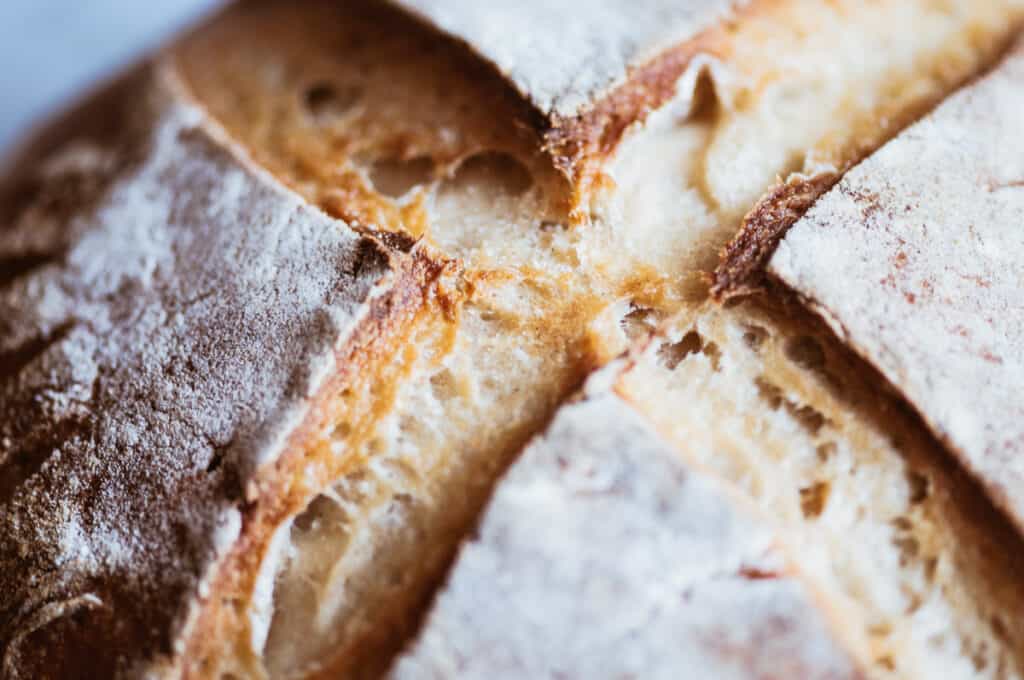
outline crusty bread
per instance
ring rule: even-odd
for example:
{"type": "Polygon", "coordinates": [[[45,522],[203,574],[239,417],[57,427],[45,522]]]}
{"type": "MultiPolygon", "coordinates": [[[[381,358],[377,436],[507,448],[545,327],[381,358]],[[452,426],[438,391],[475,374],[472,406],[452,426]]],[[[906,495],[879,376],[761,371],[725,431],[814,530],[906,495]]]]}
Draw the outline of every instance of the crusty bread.
{"type": "Polygon", "coordinates": [[[622,366],[613,364],[590,378],[581,400],[561,408],[544,435],[532,443],[502,479],[474,535],[466,542],[414,646],[399,658],[390,675],[395,678],[434,678],[617,677],[676,678],[683,672],[721,679],[775,677],[840,680],[863,677],[830,630],[825,616],[769,526],[748,512],[745,503],[689,467],[632,406],[612,391],[622,366]]]}
{"type": "MultiPolygon", "coordinates": [[[[334,357],[310,384],[288,380],[274,388],[230,391],[231,427],[271,428],[283,438],[270,451],[225,434],[182,444],[177,460],[214,462],[211,447],[234,443],[212,468],[234,471],[243,494],[194,508],[200,533],[172,603],[145,587],[106,610],[83,590],[76,606],[103,614],[80,626],[71,608],[38,606],[19,590],[0,606],[0,650],[11,673],[35,674],[24,652],[28,630],[59,665],[69,661],[46,636],[99,648],[76,668],[132,676],[151,668],[189,677],[377,676],[406,636],[502,470],[592,370],[640,342],[665,319],[705,313],[706,274],[757,198],[789,179],[834,177],[921,110],[993,59],[1024,15],[1017,2],[751,2],[729,13],[717,2],[698,3],[625,33],[610,2],[578,37],[584,43],[626,45],[610,63],[574,66],[558,47],[563,27],[549,20],[540,3],[508,3],[507,11],[526,24],[551,59],[533,59],[529,41],[502,46],[467,10],[446,2],[401,3],[252,0],[237,4],[174,45],[125,91],[137,100],[159,90],[168,109],[188,109],[196,134],[159,136],[162,109],[129,111],[112,128],[162,140],[180,157],[198,135],[222,162],[222,172],[273,194],[262,203],[183,175],[187,157],[151,177],[126,168],[96,204],[76,198],[49,228],[76,235],[80,225],[117,242],[107,201],[171,188],[204,209],[152,211],[140,229],[214,229],[226,244],[255,218],[295,209],[305,229],[335,230],[380,261],[372,293],[352,282],[322,306],[343,305],[349,320],[303,332],[265,303],[233,326],[183,314],[181,332],[217,329],[225,363],[242,370],[289,376],[334,357]],[[122,653],[102,637],[125,634],[125,622],[153,612],[153,641],[122,653]],[[581,88],[562,102],[566,80],[536,90],[534,75],[557,65],[581,88]],[[292,357],[284,329],[317,342],[302,361],[292,357]],[[229,539],[211,532],[222,509],[241,521],[229,539]],[[263,342],[258,363],[237,338],[263,342]]],[[[980,584],[968,597],[934,588],[952,642],[936,660],[983,659],[994,674],[1016,672],[1019,636],[1010,625],[988,621],[989,637],[961,636],[953,615],[981,616],[997,597],[980,584]],[[987,647],[980,653],[953,648],[967,638],[987,647]]],[[[948,582],[1010,584],[999,595],[1018,601],[1004,556],[987,554],[989,534],[979,528],[949,567],[948,582]]],[[[875,620],[861,612],[843,641],[878,674],[914,675],[930,641],[908,641],[910,664],[864,648],[875,620]]],[[[57,261],[16,281],[7,296],[29,315],[44,309],[23,288],[46,294],[50,275],[85,282],[72,261],[57,261]]],[[[37,254],[23,243],[53,201],[45,192],[18,215],[19,230],[0,236],[0,246],[29,261],[37,254]]],[[[251,287],[259,277],[237,261],[247,253],[224,246],[203,268],[251,287]]],[[[267,277],[287,277],[323,253],[315,239],[269,263],[267,277]]],[[[828,581],[828,571],[845,569],[844,554],[827,552],[810,578],[833,599],[858,596],[828,581]]],[[[0,469],[16,493],[27,493],[39,474],[5,453],[0,469]]],[[[31,390],[26,377],[45,368],[30,362],[0,374],[1,398],[31,390]]],[[[30,571],[19,530],[4,528],[2,558],[30,571]]],[[[149,514],[160,529],[151,539],[171,554],[183,546],[159,512],[149,514]]],[[[126,305],[150,309],[145,285],[115,289],[126,305]]],[[[154,419],[170,417],[158,398],[121,406],[154,419]]],[[[132,478],[103,467],[96,482],[117,490],[132,478]]],[[[651,376],[651,401],[670,403],[674,393],[651,376]]],[[[116,355],[106,379],[136,381],[116,355]]],[[[0,341],[21,347],[21,329],[0,326],[0,341]]],[[[216,365],[198,375],[219,385],[233,380],[216,365]]],[[[27,417],[30,427],[54,428],[49,412],[27,417]]],[[[157,162],[158,145],[143,145],[141,168],[157,162]]],[[[4,446],[21,451],[31,439],[19,429],[4,446]]],[[[148,528],[146,517],[126,517],[125,531],[148,528]]],[[[31,164],[61,145],[49,142],[32,151],[31,164]]],[[[225,320],[238,300],[217,292],[225,320]]],[[[303,306],[282,294],[279,303],[298,316],[303,306]]],[[[749,375],[733,385],[737,395],[750,395],[749,375]]],[[[110,467],[122,464],[114,445],[105,448],[110,467]]],[[[946,543],[955,542],[954,526],[936,528],[946,543]]],[[[721,312],[742,325],[746,307],[721,312]]],[[[171,248],[176,256],[196,259],[210,254],[171,248]]],[[[807,451],[798,430],[791,433],[794,451],[807,451]]],[[[130,490],[145,502],[151,490],[141,483],[130,490]]],[[[36,495],[32,513],[54,512],[36,495]]],[[[38,568],[63,573],[59,557],[38,568]]],[[[896,463],[879,474],[904,479],[896,463]]],[[[731,398],[723,384],[707,400],[731,398]]],[[[89,418],[106,419],[107,407],[89,410],[89,418]]],[[[117,259],[109,248],[92,266],[117,259]]],[[[123,356],[147,350],[139,339],[123,356]]],[[[154,562],[136,573],[162,573],[154,562]]],[[[674,3],[645,2],[651,12],[674,3]]],[[[704,433],[724,429],[708,418],[704,433]]]]}
{"type": "Polygon", "coordinates": [[[845,176],[789,233],[769,263],[769,274],[792,288],[906,397],[1008,513],[1024,530],[1024,403],[1019,396],[1024,379],[1024,308],[1021,304],[1024,242],[1020,229],[1024,208],[1024,141],[1018,133],[1024,106],[1024,43],[1020,43],[991,74],[957,94],[845,176]],[[859,281],[853,289],[837,284],[841,281],[859,281]]]}
{"type": "Polygon", "coordinates": [[[368,334],[381,344],[402,331],[421,303],[426,281],[415,253],[404,253],[362,236],[315,210],[255,168],[186,97],[173,72],[147,66],[103,95],[112,135],[76,138],[16,179],[22,207],[4,227],[0,253],[3,263],[2,320],[2,531],[0,535],[0,634],[4,678],[112,677],[171,667],[198,614],[199,597],[208,588],[222,559],[242,540],[245,504],[258,503],[271,488],[276,506],[305,502],[311,484],[302,459],[305,442],[328,418],[347,371],[336,368],[368,334]]]}
{"type": "Polygon", "coordinates": [[[796,305],[750,301],[724,308],[709,304],[674,318],[621,376],[615,389],[643,413],[695,463],[737,486],[772,520],[799,560],[800,568],[841,622],[851,651],[874,678],[1000,678],[1021,676],[1024,630],[1016,613],[1024,604],[1024,585],[1018,577],[1024,565],[1024,546],[1009,524],[992,509],[981,492],[950,464],[945,451],[899,400],[882,388],[877,375],[796,305]]]}

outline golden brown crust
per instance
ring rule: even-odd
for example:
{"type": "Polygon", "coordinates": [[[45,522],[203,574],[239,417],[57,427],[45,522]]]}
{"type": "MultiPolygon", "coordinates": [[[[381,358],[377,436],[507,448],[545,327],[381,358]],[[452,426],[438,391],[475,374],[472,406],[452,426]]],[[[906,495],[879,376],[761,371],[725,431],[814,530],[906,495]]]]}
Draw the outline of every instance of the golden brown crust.
{"type": "Polygon", "coordinates": [[[1001,39],[979,54],[979,63],[953,64],[947,67],[949,72],[935,76],[939,82],[947,84],[922,96],[893,99],[884,109],[871,112],[871,116],[856,126],[857,133],[829,153],[831,166],[813,174],[794,174],[763,196],[745,217],[737,234],[722,250],[719,264],[710,277],[712,297],[719,302],[742,296],[763,292],[769,287],[764,269],[785,234],[815,202],[836,184],[846,172],[938,105],[945,94],[980,77],[997,64],[1013,43],[1014,31],[1007,31],[1001,39]]]}
{"type": "Polygon", "coordinates": [[[1019,302],[1020,267],[1014,256],[1020,244],[1016,230],[1022,203],[1017,189],[1022,171],[1020,150],[1012,131],[1019,124],[1020,88],[1024,73],[1024,43],[1018,41],[998,67],[948,100],[852,171],[793,228],[768,266],[772,278],[794,290],[809,307],[819,313],[850,346],[876,366],[916,409],[959,460],[985,484],[994,502],[1024,529],[1024,507],[1017,492],[1024,484],[1024,469],[1019,463],[1022,448],[1021,411],[1016,399],[1023,370],[1019,351],[1024,338],[1019,302]],[[861,284],[851,290],[841,282],[855,280],[861,284]]]}
{"type": "Polygon", "coordinates": [[[649,0],[626,9],[610,3],[585,10],[571,6],[556,8],[544,3],[510,3],[496,7],[511,32],[531,31],[529,40],[501,40],[486,13],[443,0],[392,0],[480,55],[534,107],[533,123],[542,139],[545,152],[572,185],[571,218],[578,223],[588,219],[586,200],[602,183],[600,171],[628,131],[677,96],[677,85],[698,54],[723,58],[728,51],[730,27],[748,15],[772,9],[777,0],[758,0],[740,3],[721,0],[695,0],[686,4],[649,0]],[[558,24],[563,21],[575,21],[574,30],[565,36],[558,24]]]}
{"type": "Polygon", "coordinates": [[[711,295],[719,301],[763,291],[765,286],[763,268],[785,233],[819,197],[835,184],[839,175],[833,172],[826,172],[813,177],[794,176],[768,193],[743,220],[743,224],[738,234],[723,250],[720,264],[711,275],[711,295]]]}
{"type": "Polygon", "coordinates": [[[4,677],[134,676],[173,668],[180,636],[198,610],[212,574],[261,500],[261,486],[274,486],[288,500],[279,471],[302,457],[295,447],[330,414],[323,396],[349,372],[336,369],[335,347],[354,334],[340,354],[354,371],[361,365],[346,348],[402,333],[442,266],[399,237],[386,244],[359,236],[300,201],[255,167],[192,105],[171,70],[152,66],[86,104],[86,111],[105,110],[110,133],[57,129],[65,144],[39,143],[53,154],[16,172],[43,180],[8,223],[0,241],[0,259],[18,264],[0,289],[0,414],[0,511],[9,521],[0,535],[0,655],[4,677]]]}
{"type": "Polygon", "coordinates": [[[329,483],[359,462],[350,456],[338,456],[330,445],[331,425],[344,420],[352,426],[349,451],[357,451],[361,431],[364,438],[375,421],[390,408],[396,384],[404,377],[403,362],[395,360],[420,317],[429,317],[438,304],[437,281],[450,266],[417,249],[399,264],[397,282],[392,290],[372,302],[367,322],[360,327],[348,344],[338,351],[336,360],[338,368],[314,400],[313,417],[290,437],[288,450],[277,462],[252,481],[252,492],[243,518],[244,532],[212,581],[208,601],[186,643],[181,657],[185,678],[204,678],[223,672],[254,673],[258,667],[224,668],[223,663],[257,663],[247,644],[250,637],[252,596],[258,573],[277,530],[297,514],[329,483]],[[224,653],[225,640],[243,646],[229,654],[224,653]]]}
{"type": "Polygon", "coordinates": [[[649,114],[663,106],[676,96],[678,83],[697,54],[721,56],[724,50],[723,30],[715,27],[684,44],[667,51],[631,72],[628,80],[585,112],[569,118],[552,116],[543,132],[544,148],[557,168],[571,181],[573,217],[576,221],[586,220],[585,202],[594,189],[599,186],[602,167],[631,128],[644,122],[649,114]]]}
{"type": "Polygon", "coordinates": [[[424,184],[451,176],[461,160],[484,151],[509,153],[525,162],[539,161],[543,120],[486,62],[480,61],[461,45],[384,3],[358,0],[341,5],[327,0],[305,0],[297,6],[258,0],[243,6],[232,6],[174,46],[172,56],[198,100],[271,172],[320,208],[358,228],[420,235],[426,226],[422,206],[416,201],[400,201],[374,185],[378,168],[424,162],[424,184]]]}
{"type": "MultiPolygon", "coordinates": [[[[406,379],[415,349],[407,341],[418,327],[448,326],[453,336],[464,299],[503,280],[531,283],[552,304],[531,318],[506,315],[517,332],[527,325],[558,361],[560,374],[542,389],[521,379],[537,400],[558,399],[585,372],[614,353],[592,339],[586,328],[604,302],[597,292],[568,293],[582,278],[557,282],[541,269],[459,271],[461,266],[436,255],[416,240],[427,231],[427,192],[397,200],[381,196],[371,176],[378,161],[405,163],[432,156],[434,181],[449,176],[467,156],[493,148],[526,160],[532,170],[554,159],[559,170],[572,181],[576,208],[602,179],[602,166],[631,127],[675,95],[676,82],[699,52],[727,55],[726,29],[712,29],[638,67],[628,80],[593,108],[577,116],[545,119],[528,106],[489,68],[391,10],[368,3],[341,4],[322,0],[308,4],[315,12],[284,11],[280,29],[294,45],[282,49],[284,73],[258,72],[246,56],[275,44],[265,22],[247,20],[271,4],[255,1],[232,10],[173,54],[204,106],[236,136],[230,144],[239,144],[281,181],[370,238],[366,251],[389,261],[393,279],[389,291],[373,299],[354,335],[334,356],[337,370],[308,402],[309,415],[288,438],[287,448],[276,463],[245,480],[241,538],[214,570],[184,648],[174,650],[192,676],[203,677],[216,669],[246,675],[256,670],[249,617],[255,584],[276,533],[328,482],[364,463],[371,430],[392,407],[399,384],[406,379]],[[341,109],[348,92],[321,88],[335,70],[374,71],[364,82],[400,92],[420,91],[430,70],[444,73],[452,91],[437,91],[438,111],[455,113],[448,120],[408,114],[408,101],[367,98],[365,111],[341,112],[347,124],[335,127],[319,113],[324,98],[341,109]],[[315,43],[311,31],[335,41],[382,40],[373,52],[344,51],[341,66],[313,50],[304,54],[305,40],[315,43]],[[353,430],[340,447],[337,438],[331,447],[325,427],[345,421],[353,430]],[[260,89],[259,78],[280,76],[280,87],[260,89]],[[391,54],[394,62],[373,60],[380,52],[391,54]],[[460,104],[480,108],[463,117],[460,104]],[[225,656],[225,640],[236,646],[225,656]],[[549,158],[538,151],[544,140],[549,158]]],[[[407,603],[424,594],[441,568],[433,563],[415,574],[417,595],[393,597],[373,614],[376,625],[367,633],[350,636],[323,669],[326,677],[372,670],[377,651],[395,643],[393,631],[411,624],[407,603]]],[[[665,308],[672,277],[640,268],[616,290],[638,303],[665,308]]],[[[767,213],[761,222],[766,235],[753,239],[753,252],[735,281],[756,272],[779,216],[767,213]]],[[[495,459],[508,460],[539,416],[506,426],[507,446],[487,451],[495,459]]],[[[779,213],[794,214],[815,194],[810,187],[794,187],[779,213]]],[[[51,263],[50,254],[25,251],[9,262],[20,270],[51,263]]],[[[453,536],[464,530],[475,507],[454,509],[453,536]]],[[[474,489],[470,506],[487,493],[474,489]]]]}

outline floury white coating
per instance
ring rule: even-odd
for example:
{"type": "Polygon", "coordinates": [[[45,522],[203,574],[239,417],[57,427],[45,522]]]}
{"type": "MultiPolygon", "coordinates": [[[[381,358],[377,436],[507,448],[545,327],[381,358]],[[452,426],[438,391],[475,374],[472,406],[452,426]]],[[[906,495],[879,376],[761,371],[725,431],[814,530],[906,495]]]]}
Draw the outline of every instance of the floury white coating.
{"type": "Polygon", "coordinates": [[[1020,134],[1024,97],[1024,42],[990,75],[953,96],[937,109],[850,172],[793,227],[770,262],[769,271],[806,299],[843,339],[877,367],[916,408],[939,437],[948,444],[1020,526],[1024,527],[1024,401],[1020,396],[1024,378],[1024,194],[1024,137],[1020,134]]]}
{"type": "Polygon", "coordinates": [[[804,583],[789,571],[772,530],[717,484],[686,465],[681,458],[629,404],[606,389],[619,370],[615,365],[591,377],[584,400],[561,408],[547,432],[528,448],[497,487],[476,536],[465,544],[415,644],[395,663],[392,678],[644,677],[673,679],[686,669],[697,677],[731,678],[792,677],[836,680],[859,677],[858,669],[834,637],[804,583]]]}
{"type": "Polygon", "coordinates": [[[368,300],[393,278],[385,251],[314,209],[250,166],[183,95],[171,73],[156,67],[109,109],[122,125],[112,141],[78,140],[56,151],[37,171],[41,189],[4,229],[0,258],[11,264],[0,283],[0,567],[0,675],[12,678],[32,676],[32,635],[44,635],[64,617],[84,615],[86,623],[54,637],[65,650],[88,646],[102,648],[112,675],[136,675],[171,656],[197,599],[207,595],[205,580],[240,534],[247,484],[262,466],[275,460],[310,410],[310,402],[335,364],[335,356],[365,314],[368,300]],[[68,209],[59,202],[70,196],[76,202],[68,209]]]}
{"type": "Polygon", "coordinates": [[[626,79],[631,69],[656,56],[658,52],[686,41],[721,20],[735,7],[746,3],[727,0],[636,0],[626,3],[616,0],[591,0],[587,2],[550,2],[546,0],[510,0],[470,3],[453,0],[391,0],[467,44],[474,50],[497,66],[523,96],[545,114],[566,117],[579,114],[626,79]]]}

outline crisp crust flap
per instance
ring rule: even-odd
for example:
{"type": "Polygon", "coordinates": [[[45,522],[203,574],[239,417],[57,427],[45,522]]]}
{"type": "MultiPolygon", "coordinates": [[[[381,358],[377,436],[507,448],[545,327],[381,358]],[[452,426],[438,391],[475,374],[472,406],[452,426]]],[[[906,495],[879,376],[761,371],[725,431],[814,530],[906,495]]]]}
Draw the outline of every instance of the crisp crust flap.
{"type": "Polygon", "coordinates": [[[1024,402],[1019,395],[1024,381],[1024,142],[1021,132],[1021,113],[1024,109],[1024,46],[1021,42],[993,73],[959,92],[845,176],[788,233],[769,264],[769,274],[793,288],[853,348],[880,369],[987,488],[997,502],[1024,528],[1024,402]]]}
{"type": "Polygon", "coordinates": [[[794,677],[813,679],[859,678],[859,671],[833,636],[802,582],[788,571],[769,528],[738,507],[738,501],[712,481],[692,471],[629,404],[613,394],[591,386],[589,398],[561,409],[546,434],[533,442],[501,482],[484,515],[477,535],[466,543],[417,640],[392,668],[394,678],[618,677],[675,678],[683,671],[694,677],[735,678],[794,677]]]}
{"type": "Polygon", "coordinates": [[[605,159],[612,153],[628,130],[677,95],[677,85],[699,52],[715,54],[725,41],[713,31],[740,8],[755,4],[738,0],[640,0],[628,3],[606,0],[583,3],[561,3],[538,0],[469,3],[458,0],[391,0],[391,2],[462,42],[494,66],[541,115],[545,147],[556,166],[574,183],[573,214],[579,219],[578,206],[586,199],[605,159]]]}
{"type": "Polygon", "coordinates": [[[366,301],[391,279],[389,257],[380,247],[305,204],[243,161],[178,91],[171,75],[154,67],[109,100],[87,104],[107,116],[108,138],[73,140],[6,183],[22,187],[17,208],[0,223],[0,541],[0,655],[3,677],[108,677],[137,674],[169,657],[204,591],[204,581],[241,530],[248,481],[261,466],[277,459],[305,418],[317,388],[334,367],[334,355],[365,313],[366,301]]]}
{"type": "Polygon", "coordinates": [[[519,92],[547,117],[568,118],[583,114],[625,81],[634,70],[656,57],[660,52],[689,40],[722,18],[736,3],[729,0],[639,0],[628,3],[612,0],[601,0],[583,3],[554,3],[543,0],[528,0],[481,3],[467,3],[460,0],[391,0],[441,30],[461,40],[500,70],[519,92]]]}

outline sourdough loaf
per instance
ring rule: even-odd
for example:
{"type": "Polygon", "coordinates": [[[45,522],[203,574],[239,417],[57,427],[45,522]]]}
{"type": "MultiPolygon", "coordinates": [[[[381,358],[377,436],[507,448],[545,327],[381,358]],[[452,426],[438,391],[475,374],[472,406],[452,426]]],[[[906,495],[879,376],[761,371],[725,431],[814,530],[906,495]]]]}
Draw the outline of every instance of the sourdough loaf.
{"type": "Polygon", "coordinates": [[[422,299],[429,277],[418,256],[361,236],[311,207],[255,166],[188,97],[172,71],[147,65],[101,95],[105,130],[83,130],[7,186],[8,206],[21,204],[4,224],[0,255],[3,264],[0,429],[2,531],[0,535],[0,640],[5,678],[134,676],[173,670],[221,561],[241,543],[249,506],[271,494],[278,509],[302,502],[318,481],[302,460],[306,443],[328,417],[355,351],[400,332],[422,299]]]}
{"type": "MultiPolygon", "coordinates": [[[[24,271],[5,284],[5,300],[32,323],[0,328],[13,358],[0,376],[11,433],[0,469],[16,510],[46,521],[3,527],[4,557],[24,574],[3,604],[0,634],[5,672],[59,677],[77,672],[138,676],[150,671],[189,677],[354,677],[379,675],[406,637],[503,469],[590,372],[632,346],[638,354],[654,328],[681,376],[693,357],[745,356],[738,382],[712,377],[674,392],[637,360],[631,389],[651,400],[641,410],[673,439],[673,422],[718,442],[734,425],[715,405],[755,394],[759,362],[721,339],[688,352],[685,327],[697,314],[739,329],[759,313],[745,306],[716,311],[706,306],[706,274],[760,195],[809,178],[821,186],[997,54],[1024,15],[1016,2],[726,3],[643,3],[643,20],[623,24],[615,3],[552,11],[530,2],[491,7],[530,29],[513,41],[496,39],[476,9],[445,2],[400,3],[255,0],[235,5],[177,42],[131,82],[87,105],[108,111],[110,156],[133,139],[144,140],[107,182],[90,155],[76,156],[83,123],[72,123],[31,151],[11,181],[87,162],[78,182],[99,182],[90,201],[60,183],[13,203],[1,242],[24,271]],[[70,421],[87,428],[66,441],[96,453],[97,465],[61,455],[37,469],[23,452],[62,423],[32,376],[54,377],[48,352],[64,356],[77,328],[47,315],[53,300],[118,322],[124,339],[97,354],[96,390],[70,421]],[[144,507],[181,486],[208,494],[173,510],[119,514],[119,529],[163,557],[122,564],[111,556],[66,568],[60,541],[82,523],[34,488],[62,472],[90,479],[89,492],[124,507],[144,507]],[[166,250],[121,258],[128,222],[166,250]],[[150,428],[124,444],[107,434],[132,417],[188,431],[150,428]],[[708,418],[689,420],[654,408],[678,399],[712,408],[708,418]],[[152,617],[144,644],[117,647],[134,632],[125,622],[152,617]],[[187,132],[163,134],[166,111],[186,111],[187,132]],[[79,584],[36,589],[32,569],[79,584]],[[61,252],[50,232],[71,237],[68,253],[91,249],[85,264],[61,252]],[[197,425],[191,399],[209,414],[218,400],[227,408],[197,425]],[[566,24],[581,48],[561,49],[566,24]],[[73,659],[60,645],[100,650],[73,659]],[[92,276],[111,294],[94,303],[92,276]],[[160,92],[155,108],[112,104],[148,100],[160,92]],[[115,602],[103,588],[136,588],[115,602]],[[609,59],[573,60],[605,49],[609,59]],[[123,218],[133,204],[146,219],[123,218]]],[[[990,552],[992,536],[1014,542],[961,507],[976,502],[974,491],[950,480],[925,525],[946,550],[927,592],[936,610],[928,637],[898,617],[898,597],[857,609],[867,583],[900,592],[917,562],[850,578],[848,551],[821,550],[799,586],[857,614],[841,632],[842,647],[874,677],[917,677],[943,664],[955,676],[1015,674],[1022,636],[1001,617],[1020,601],[1010,556],[990,552]]],[[[841,401],[779,381],[757,402],[730,480],[761,502],[742,465],[762,464],[756,423],[781,423],[774,448],[800,457],[829,443],[802,435],[800,408],[829,410],[829,424],[846,422],[843,457],[871,451],[880,486],[910,484],[901,446],[884,444],[889,428],[841,401]]],[[[814,464],[803,474],[764,482],[784,504],[804,495],[814,464]]],[[[760,327],[786,348],[805,332],[773,310],[760,327]]],[[[882,546],[898,514],[870,515],[857,539],[882,546]]],[[[84,495],[78,501],[98,537],[111,525],[114,505],[93,517],[84,495]]],[[[810,522],[772,530],[811,543],[810,522]]],[[[942,460],[941,449],[926,442],[924,460],[942,460]]],[[[804,599],[800,621],[815,618],[804,599]]]]}

